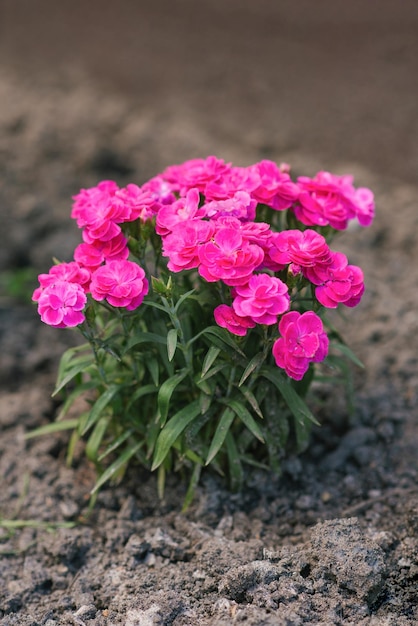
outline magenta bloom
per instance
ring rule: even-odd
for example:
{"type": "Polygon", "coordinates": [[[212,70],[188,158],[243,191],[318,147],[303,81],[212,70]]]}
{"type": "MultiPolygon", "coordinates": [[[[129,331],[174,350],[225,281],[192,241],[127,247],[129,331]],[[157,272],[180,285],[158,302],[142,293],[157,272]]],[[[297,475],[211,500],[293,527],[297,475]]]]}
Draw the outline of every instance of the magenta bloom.
{"type": "Polygon", "coordinates": [[[77,225],[81,228],[86,228],[89,236],[91,240],[96,239],[103,241],[107,241],[117,236],[121,231],[119,224],[131,219],[131,207],[116,195],[120,188],[112,181],[103,181],[96,187],[81,190],[79,194],[74,197],[74,203],[71,215],[77,221],[77,225]]]}
{"type": "Polygon", "coordinates": [[[87,297],[83,289],[79,284],[62,280],[57,281],[45,287],[39,295],[38,300],[38,312],[43,322],[49,325],[57,328],[74,327],[80,324],[84,321],[85,317],[82,312],[87,301],[87,297]]]}
{"type": "Polygon", "coordinates": [[[226,227],[218,230],[213,239],[200,247],[199,252],[199,259],[201,264],[198,270],[201,276],[209,282],[214,282],[218,280],[222,280],[228,285],[233,286],[245,284],[255,269],[262,263],[264,256],[262,248],[255,244],[251,244],[242,235],[239,231],[226,227]]]}
{"type": "Polygon", "coordinates": [[[283,315],[279,323],[279,331],[281,335],[275,342],[272,350],[277,366],[285,370],[288,376],[296,380],[301,380],[308,369],[311,362],[320,362],[325,358],[328,352],[329,342],[321,320],[314,312],[310,311],[301,314],[295,310],[283,315]]]}
{"type": "Polygon", "coordinates": [[[273,234],[271,238],[272,246],[268,249],[269,257],[275,262],[279,264],[287,264],[292,263],[298,266],[305,267],[310,267],[319,263],[326,264],[331,259],[331,252],[324,237],[315,231],[310,229],[303,231],[297,230],[288,230],[273,234]]]}
{"type": "Polygon", "coordinates": [[[218,325],[226,329],[233,334],[240,336],[245,336],[249,328],[252,328],[256,325],[254,321],[247,317],[242,317],[236,314],[236,312],[230,307],[224,304],[222,304],[215,308],[214,313],[215,320],[218,325]]]}
{"type": "Polygon", "coordinates": [[[316,297],[321,304],[328,308],[336,308],[340,302],[349,307],[354,307],[359,303],[364,292],[364,278],[362,270],[357,266],[348,264],[348,258],[342,253],[336,252],[332,254],[331,262],[327,264],[304,269],[303,272],[306,278],[316,286],[315,293],[316,297]]]}
{"type": "Polygon", "coordinates": [[[165,205],[161,207],[157,215],[156,224],[156,231],[159,235],[164,236],[170,233],[177,224],[195,218],[199,218],[199,219],[205,215],[204,211],[199,209],[200,196],[197,188],[192,188],[187,192],[186,197],[180,199],[170,204],[165,205]]]}
{"type": "Polygon", "coordinates": [[[203,207],[206,217],[216,219],[220,217],[227,216],[234,217],[240,220],[245,221],[254,220],[256,213],[256,203],[246,191],[237,191],[232,198],[220,200],[213,200],[204,205],[203,207]]]}
{"type": "Polygon", "coordinates": [[[179,191],[181,195],[185,195],[188,189],[195,187],[204,194],[207,184],[221,180],[230,168],[230,165],[214,156],[210,156],[205,159],[194,159],[186,161],[183,164],[170,166],[162,173],[162,177],[169,182],[174,191],[179,191]]]}
{"type": "Polygon", "coordinates": [[[31,299],[36,302],[46,287],[48,287],[59,281],[74,283],[78,284],[82,287],[84,291],[87,291],[90,280],[90,272],[87,268],[81,267],[79,263],[75,262],[68,263],[62,263],[51,267],[48,274],[40,274],[38,278],[40,285],[34,292],[31,299]]]}
{"type": "Polygon", "coordinates": [[[119,233],[120,234],[108,241],[103,242],[99,240],[93,240],[92,243],[82,243],[77,246],[74,252],[74,258],[77,263],[84,267],[89,268],[91,272],[99,267],[103,262],[113,260],[126,260],[129,255],[129,250],[127,246],[127,241],[123,234],[119,233]]]}
{"type": "Polygon", "coordinates": [[[299,187],[291,179],[288,173],[281,170],[274,161],[264,160],[251,167],[252,171],[258,176],[258,185],[251,192],[251,196],[259,202],[267,205],[277,210],[283,210],[289,208],[297,199],[299,195],[299,187]]]}
{"type": "Polygon", "coordinates": [[[100,267],[93,273],[90,288],[92,297],[98,301],[106,300],[110,305],[116,307],[123,307],[130,311],[136,309],[142,302],[149,289],[149,285],[143,269],[134,262],[123,260],[111,261],[100,267]]]}
{"type": "Polygon", "coordinates": [[[177,224],[173,226],[173,230],[170,234],[163,238],[163,255],[169,257],[168,267],[172,272],[177,272],[198,267],[199,263],[199,250],[200,246],[208,241],[215,234],[215,225],[211,222],[199,220],[189,220],[177,224]]]}
{"type": "Polygon", "coordinates": [[[242,317],[247,317],[259,324],[271,325],[277,322],[278,316],[288,310],[290,302],[288,291],[288,287],[279,279],[266,274],[253,274],[247,284],[238,286],[234,288],[235,297],[232,305],[235,312],[242,317]]]}
{"type": "Polygon", "coordinates": [[[306,177],[299,177],[298,182],[301,192],[299,198],[299,202],[294,209],[296,217],[303,223],[307,225],[329,225],[338,230],[343,230],[347,228],[349,220],[358,217],[360,224],[365,226],[371,224],[374,214],[374,200],[372,192],[365,188],[355,190],[352,176],[339,176],[323,171],[318,173],[313,179],[306,177]]]}

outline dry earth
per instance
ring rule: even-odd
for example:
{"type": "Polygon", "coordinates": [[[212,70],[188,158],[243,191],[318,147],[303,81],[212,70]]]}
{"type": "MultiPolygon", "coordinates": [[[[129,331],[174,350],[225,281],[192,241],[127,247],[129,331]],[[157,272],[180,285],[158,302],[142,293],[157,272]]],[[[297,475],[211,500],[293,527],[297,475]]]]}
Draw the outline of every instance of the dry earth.
{"type": "Polygon", "coordinates": [[[0,443],[0,626],[226,626],[232,624],[294,626],[303,625],[403,626],[417,624],[418,538],[417,444],[418,252],[417,242],[418,162],[417,109],[418,5],[414,2],[343,0],[297,1],[142,1],[108,2],[1,0],[0,7],[0,205],[2,244],[0,248],[0,421],[2,432],[0,443]],[[25,432],[54,418],[57,406],[50,398],[58,358],[74,336],[42,326],[32,305],[11,290],[17,278],[48,269],[53,255],[69,259],[80,235],[69,219],[70,195],[104,178],[139,183],[171,163],[210,153],[243,165],[265,158],[292,163],[295,172],[310,175],[321,169],[355,174],[358,184],[370,186],[377,196],[377,219],[370,230],[352,230],[338,242],[353,262],[364,267],[368,289],[361,306],[338,322],[348,342],[367,367],[354,375],[358,398],[351,418],[342,396],[331,389],[318,413],[321,424],[304,456],[286,460],[280,479],[253,471],[243,494],[231,494],[219,480],[207,473],[187,514],[178,512],[185,486],[172,478],[163,502],[157,500],[154,476],[132,471],[120,487],[103,489],[92,517],[86,518],[87,501],[94,479],[93,470],[80,455],[71,469],[65,466],[65,435],[25,441],[25,432]],[[22,529],[8,529],[7,520],[29,521],[22,529]],[[73,528],[56,527],[65,522],[76,522],[73,528]]]}

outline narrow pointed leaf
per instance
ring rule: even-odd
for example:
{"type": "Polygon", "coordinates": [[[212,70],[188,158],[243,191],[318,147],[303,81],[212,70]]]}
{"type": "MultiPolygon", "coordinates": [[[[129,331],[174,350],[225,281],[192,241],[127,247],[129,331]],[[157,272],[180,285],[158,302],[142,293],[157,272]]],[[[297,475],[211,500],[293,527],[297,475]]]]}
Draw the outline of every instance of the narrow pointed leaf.
{"type": "Polygon", "coordinates": [[[218,356],[221,351],[221,349],[217,347],[213,346],[211,346],[208,351],[205,357],[202,368],[201,377],[205,377],[204,376],[210,368],[218,356]]]}
{"type": "Polygon", "coordinates": [[[265,359],[264,353],[258,353],[252,358],[245,369],[241,378],[239,382],[239,386],[243,385],[243,384],[252,373],[262,364],[265,359]]]}
{"type": "Polygon", "coordinates": [[[230,399],[232,400],[226,400],[225,402],[234,412],[244,424],[258,440],[264,443],[264,438],[260,429],[260,428],[246,407],[241,403],[236,400],[230,399]]]}
{"type": "Polygon", "coordinates": [[[177,345],[178,334],[176,329],[170,329],[167,335],[167,348],[168,360],[171,362],[173,358],[176,351],[177,345]]]}
{"type": "Polygon", "coordinates": [[[302,399],[296,392],[289,382],[283,378],[280,372],[277,372],[267,368],[263,368],[260,373],[267,379],[274,384],[279,391],[296,419],[303,424],[307,420],[308,420],[319,426],[318,422],[302,399]]]}
{"type": "Polygon", "coordinates": [[[106,390],[97,400],[92,407],[89,413],[89,415],[81,434],[84,435],[98,420],[101,416],[103,411],[111,401],[117,392],[120,390],[121,386],[119,385],[110,385],[106,390]]]}
{"type": "Polygon", "coordinates": [[[178,412],[169,420],[160,433],[155,448],[154,458],[151,470],[154,470],[161,465],[175,441],[189,424],[200,414],[200,408],[199,401],[196,400],[178,412]]]}
{"type": "Polygon", "coordinates": [[[87,442],[85,450],[87,456],[91,461],[96,462],[98,455],[98,451],[104,436],[109,423],[110,416],[100,418],[96,424],[87,442]]]}
{"type": "Polygon", "coordinates": [[[230,427],[235,417],[235,414],[233,410],[227,407],[224,411],[220,419],[213,438],[211,443],[205,465],[208,465],[216,455],[219,451],[223,444],[228,433],[230,427]]]}
{"type": "Polygon", "coordinates": [[[76,419],[65,420],[58,422],[54,422],[40,427],[26,434],[25,435],[25,439],[30,439],[42,435],[49,434],[66,430],[72,429],[77,427],[79,419],[75,418],[76,419]]]}
{"type": "Polygon", "coordinates": [[[100,488],[104,484],[109,480],[120,470],[127,465],[129,461],[139,450],[143,444],[140,442],[136,442],[130,446],[105,470],[96,483],[94,487],[90,493],[93,494],[97,492],[100,488]]]}
{"type": "Polygon", "coordinates": [[[185,369],[164,381],[159,390],[158,395],[158,404],[160,415],[161,425],[165,424],[168,414],[170,402],[173,393],[175,389],[188,374],[188,370],[185,369]]]}

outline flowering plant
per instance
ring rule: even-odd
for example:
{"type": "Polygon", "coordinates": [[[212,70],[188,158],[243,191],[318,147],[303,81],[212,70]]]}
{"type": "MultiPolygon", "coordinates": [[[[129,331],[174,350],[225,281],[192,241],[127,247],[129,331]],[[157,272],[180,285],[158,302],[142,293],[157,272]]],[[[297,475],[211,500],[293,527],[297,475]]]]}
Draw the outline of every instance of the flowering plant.
{"type": "Polygon", "coordinates": [[[323,314],[328,309],[357,306],[364,292],[363,271],[328,246],[332,236],[356,218],[362,227],[371,224],[375,208],[371,190],[353,187],[352,177],[320,172],[313,178],[291,178],[288,167],[265,160],[248,167],[235,167],[213,156],[172,166],[140,187],[132,183],[121,189],[114,181],[104,181],[75,195],[72,214],[82,232],[83,242],[76,247],[73,261],[55,264],[47,274],[41,274],[33,297],[43,322],[57,328],[76,327],[88,342],[66,351],[61,360],[55,393],[68,390],[56,422],[36,432],[73,429],[68,451],[71,460],[76,442],[83,437],[87,456],[95,463],[100,473],[95,490],[110,478],[120,478],[131,460],[153,470],[158,468],[161,492],[167,470],[190,468],[189,500],[203,467],[211,462],[220,473],[228,470],[233,487],[242,484],[244,463],[279,470],[282,455],[289,446],[301,450],[306,444],[310,426],[315,420],[304,400],[318,363],[325,361],[335,380],[345,370],[334,348],[352,356],[323,314]],[[68,410],[80,395],[86,396],[89,409],[70,419],[68,410]]]}

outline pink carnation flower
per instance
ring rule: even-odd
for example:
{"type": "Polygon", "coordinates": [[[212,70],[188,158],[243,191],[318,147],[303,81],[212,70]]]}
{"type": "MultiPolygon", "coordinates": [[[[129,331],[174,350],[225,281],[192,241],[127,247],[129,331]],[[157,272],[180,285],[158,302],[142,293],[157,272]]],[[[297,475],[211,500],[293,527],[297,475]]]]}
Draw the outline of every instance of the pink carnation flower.
{"type": "Polygon", "coordinates": [[[183,164],[170,166],[162,173],[162,177],[169,182],[173,190],[179,192],[182,196],[186,194],[187,190],[194,187],[198,188],[198,190],[204,194],[206,186],[210,183],[220,180],[230,169],[230,165],[214,156],[210,156],[205,159],[194,159],[186,161],[183,164]]]}
{"type": "Polygon", "coordinates": [[[179,223],[173,227],[173,231],[163,239],[163,255],[169,257],[168,269],[174,272],[195,268],[199,265],[199,250],[200,246],[210,240],[215,232],[215,226],[212,222],[197,220],[191,220],[179,223]]]}
{"type": "Polygon", "coordinates": [[[238,286],[234,288],[234,298],[232,306],[235,312],[242,317],[247,317],[259,324],[271,325],[277,322],[278,316],[288,310],[290,303],[287,285],[277,278],[266,274],[257,274],[252,276],[247,284],[238,286]]]}
{"type": "Polygon", "coordinates": [[[138,219],[142,222],[152,219],[158,212],[162,204],[156,195],[149,190],[140,187],[135,184],[129,184],[124,188],[119,190],[116,194],[116,198],[120,202],[124,209],[124,218],[118,222],[132,221],[138,219]]]}
{"type": "Polygon", "coordinates": [[[320,362],[325,358],[328,352],[329,342],[321,320],[314,312],[310,311],[301,314],[295,310],[283,315],[279,323],[279,331],[281,335],[275,342],[272,350],[277,366],[285,370],[288,376],[296,380],[301,380],[308,369],[311,362],[320,362]]]}
{"type": "Polygon", "coordinates": [[[243,221],[255,220],[256,210],[256,203],[246,191],[237,191],[233,197],[227,199],[210,201],[202,207],[206,217],[216,219],[223,216],[231,216],[243,221]]]}
{"type": "Polygon", "coordinates": [[[299,202],[294,208],[295,215],[303,223],[307,225],[318,225],[322,226],[329,225],[338,230],[343,230],[347,228],[349,220],[358,217],[360,224],[369,225],[372,221],[374,214],[374,200],[372,192],[368,189],[362,188],[356,191],[352,184],[353,176],[339,176],[323,171],[317,174],[313,179],[306,177],[299,177],[298,182],[301,192],[299,198],[299,202]]]}
{"type": "Polygon", "coordinates": [[[287,264],[292,263],[298,266],[305,267],[310,267],[319,263],[325,264],[331,260],[331,252],[324,237],[315,231],[310,229],[303,231],[297,230],[288,230],[273,234],[271,238],[271,246],[268,252],[270,258],[275,262],[281,264],[287,264]]]}
{"type": "Polygon", "coordinates": [[[79,263],[74,261],[69,263],[62,263],[52,266],[48,274],[40,274],[38,278],[40,285],[34,292],[32,298],[33,301],[38,301],[40,296],[46,287],[50,286],[57,282],[66,282],[79,284],[84,289],[82,290],[87,291],[90,280],[90,271],[86,268],[81,267],[79,263]]]}
{"type": "Polygon", "coordinates": [[[236,314],[236,312],[230,307],[224,304],[222,304],[215,308],[214,313],[215,320],[218,325],[226,329],[233,334],[240,336],[245,336],[249,328],[255,327],[255,322],[248,317],[242,317],[236,314]]]}
{"type": "Polygon", "coordinates": [[[90,240],[96,239],[107,241],[117,236],[121,231],[119,224],[129,220],[131,217],[131,207],[116,195],[120,188],[112,181],[103,181],[95,187],[85,190],[81,190],[79,194],[74,197],[74,203],[71,215],[76,220],[79,227],[87,229],[90,240]]]}
{"type": "Polygon", "coordinates": [[[214,236],[213,240],[202,245],[199,249],[199,255],[200,265],[198,270],[201,276],[209,282],[214,282],[218,280],[224,281],[227,285],[234,286],[246,283],[253,272],[262,262],[264,257],[264,253],[261,247],[255,244],[251,244],[244,238],[240,232],[234,229],[225,227],[218,230],[214,236]]]}
{"type": "Polygon", "coordinates": [[[79,284],[62,280],[57,281],[45,287],[38,297],[38,312],[43,322],[49,325],[57,328],[74,327],[80,324],[84,321],[85,317],[82,312],[87,301],[87,297],[83,289],[79,284]]]}
{"type": "Polygon", "coordinates": [[[348,259],[343,253],[335,252],[332,256],[331,262],[326,265],[320,265],[302,270],[305,277],[316,286],[315,293],[316,297],[321,304],[328,308],[336,308],[340,302],[349,307],[354,307],[359,303],[364,292],[364,278],[362,270],[357,266],[348,264],[348,259]]]}
{"type": "Polygon", "coordinates": [[[205,215],[204,210],[199,210],[200,195],[197,188],[192,188],[187,192],[186,197],[180,199],[170,204],[165,205],[161,207],[157,215],[156,224],[156,231],[159,235],[164,236],[171,232],[178,223],[195,218],[199,218],[199,219],[205,215]]]}
{"type": "Polygon", "coordinates": [[[274,161],[264,160],[250,167],[258,177],[258,185],[251,192],[252,197],[259,202],[267,205],[277,210],[283,210],[289,208],[297,199],[299,195],[299,188],[291,179],[288,173],[281,170],[274,161]]]}
{"type": "Polygon", "coordinates": [[[108,241],[103,242],[99,240],[93,240],[92,243],[84,243],[80,244],[75,248],[74,255],[75,261],[84,267],[89,268],[92,272],[106,261],[115,260],[126,260],[129,255],[129,250],[127,246],[127,241],[123,234],[119,233],[120,234],[108,241]]]}
{"type": "Polygon", "coordinates": [[[93,273],[90,288],[92,297],[98,301],[106,300],[110,305],[116,307],[123,307],[130,311],[136,309],[142,302],[145,296],[148,292],[149,286],[144,270],[134,262],[123,260],[111,261],[100,267],[93,273]]]}

